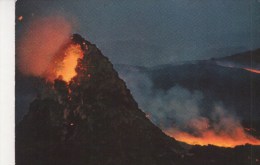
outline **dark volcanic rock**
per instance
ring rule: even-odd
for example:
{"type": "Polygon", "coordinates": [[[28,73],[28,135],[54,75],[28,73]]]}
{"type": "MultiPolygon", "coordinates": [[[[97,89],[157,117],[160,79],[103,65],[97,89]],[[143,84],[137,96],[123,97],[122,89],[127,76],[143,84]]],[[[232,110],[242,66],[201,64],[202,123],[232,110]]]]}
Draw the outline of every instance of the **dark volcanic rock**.
{"type": "Polygon", "coordinates": [[[55,80],[54,84],[46,83],[42,91],[35,100],[31,103],[29,112],[16,127],[16,165],[84,165],[88,164],[93,165],[140,165],[179,164],[182,148],[178,142],[167,136],[147,119],[145,115],[139,108],[125,84],[118,76],[112,65],[107,58],[103,56],[96,46],[86,41],[78,35],[73,35],[72,40],[73,43],[80,44],[84,53],[84,58],[78,62],[77,70],[77,76],[68,84],[61,80],[55,80]]]}
{"type": "Polygon", "coordinates": [[[185,165],[236,165],[259,165],[260,163],[260,146],[250,146],[252,145],[237,146],[234,148],[224,148],[208,145],[210,146],[193,146],[189,152],[189,153],[185,154],[184,158],[185,160],[185,165]]]}

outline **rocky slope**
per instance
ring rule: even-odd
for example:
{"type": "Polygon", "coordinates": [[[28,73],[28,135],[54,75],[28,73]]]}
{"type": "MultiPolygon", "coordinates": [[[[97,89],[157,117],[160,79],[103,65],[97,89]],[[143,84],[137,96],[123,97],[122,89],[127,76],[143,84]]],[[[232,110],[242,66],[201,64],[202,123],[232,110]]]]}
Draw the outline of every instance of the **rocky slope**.
{"type": "Polygon", "coordinates": [[[181,155],[183,149],[179,143],[166,135],[146,118],[146,114],[141,111],[126,86],[123,80],[119,78],[117,73],[107,58],[103,56],[99,49],[94,45],[85,40],[78,35],[73,35],[71,42],[79,44],[84,52],[84,58],[80,60],[76,69],[77,75],[68,84],[61,79],[57,79],[52,83],[42,83],[42,89],[35,100],[31,103],[29,111],[22,121],[17,124],[16,131],[16,165],[84,165],[88,164],[95,165],[140,165],[179,164],[181,155]]]}

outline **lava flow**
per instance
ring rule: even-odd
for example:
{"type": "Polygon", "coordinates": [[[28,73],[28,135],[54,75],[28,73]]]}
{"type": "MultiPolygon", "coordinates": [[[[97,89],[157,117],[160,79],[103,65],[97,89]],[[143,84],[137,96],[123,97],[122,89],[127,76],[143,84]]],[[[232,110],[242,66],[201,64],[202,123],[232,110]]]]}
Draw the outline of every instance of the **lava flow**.
{"type": "Polygon", "coordinates": [[[236,146],[248,144],[255,145],[260,145],[260,140],[250,135],[246,134],[243,128],[236,128],[233,132],[233,134],[231,135],[225,132],[219,132],[217,133],[213,130],[208,130],[204,132],[203,132],[198,136],[185,132],[181,131],[177,129],[170,129],[165,131],[166,134],[170,136],[175,138],[176,140],[184,142],[191,145],[202,145],[200,146],[212,145],[222,147],[228,147],[232,148],[236,146]]]}
{"type": "Polygon", "coordinates": [[[79,59],[83,57],[83,52],[80,45],[78,44],[72,44],[68,46],[68,47],[65,51],[64,56],[61,62],[55,62],[57,66],[56,67],[56,78],[61,77],[64,81],[68,82],[77,74],[75,70],[76,66],[77,66],[78,60],[79,59]]]}
{"type": "Polygon", "coordinates": [[[260,74],[260,70],[253,69],[247,68],[243,68],[243,69],[248,71],[251,72],[258,74],[260,74]]]}

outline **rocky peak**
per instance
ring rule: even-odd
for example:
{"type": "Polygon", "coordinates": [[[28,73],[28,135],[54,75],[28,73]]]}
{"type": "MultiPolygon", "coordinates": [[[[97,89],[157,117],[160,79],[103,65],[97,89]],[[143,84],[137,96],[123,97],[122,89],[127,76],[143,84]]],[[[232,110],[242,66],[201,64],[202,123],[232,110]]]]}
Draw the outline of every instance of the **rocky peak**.
{"type": "Polygon", "coordinates": [[[124,82],[118,75],[110,61],[101,52],[95,45],[85,40],[79,34],[74,34],[71,39],[72,43],[80,45],[84,53],[84,57],[78,60],[78,64],[76,68],[77,75],[68,83],[61,79],[57,79],[52,83],[46,83],[45,97],[38,97],[31,103],[29,112],[17,126],[16,131],[16,146],[17,164],[44,164],[67,165],[100,164],[105,165],[111,164],[115,165],[154,164],[175,164],[179,159],[182,148],[178,142],[167,136],[147,119],[136,103],[124,82]]]}

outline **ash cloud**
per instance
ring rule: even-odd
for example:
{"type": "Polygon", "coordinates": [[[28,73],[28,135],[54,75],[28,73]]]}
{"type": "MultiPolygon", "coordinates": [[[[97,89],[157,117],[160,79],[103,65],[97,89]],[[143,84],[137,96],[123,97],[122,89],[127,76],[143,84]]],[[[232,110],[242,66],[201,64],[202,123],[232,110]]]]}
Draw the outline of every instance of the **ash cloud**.
{"type": "Polygon", "coordinates": [[[22,33],[21,38],[18,42],[17,51],[18,57],[17,64],[19,69],[22,73],[26,75],[37,76],[42,76],[46,70],[51,64],[54,57],[62,46],[68,41],[71,34],[72,28],[70,21],[61,16],[57,16],[39,17],[41,18],[34,19],[22,33]]]}

